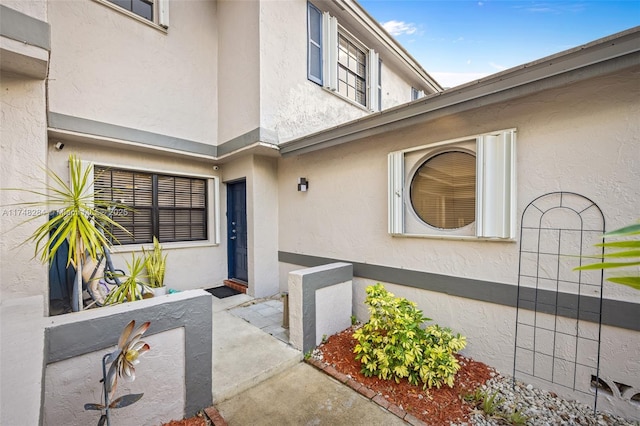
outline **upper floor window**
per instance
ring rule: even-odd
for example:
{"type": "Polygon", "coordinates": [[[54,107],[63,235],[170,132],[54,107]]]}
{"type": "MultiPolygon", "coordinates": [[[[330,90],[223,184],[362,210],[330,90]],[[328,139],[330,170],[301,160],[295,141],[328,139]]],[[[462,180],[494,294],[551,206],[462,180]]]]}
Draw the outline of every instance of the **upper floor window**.
{"type": "Polygon", "coordinates": [[[373,49],[369,49],[353,37],[344,29],[338,26],[337,19],[326,12],[322,12],[312,4],[308,3],[307,23],[308,35],[308,51],[307,55],[308,79],[348,99],[373,111],[381,110],[381,62],[378,55],[373,49]]]}
{"type": "Polygon", "coordinates": [[[339,33],[338,36],[339,43],[338,50],[338,93],[364,106],[367,106],[367,73],[366,54],[364,50],[345,36],[339,33]]]}
{"type": "Polygon", "coordinates": [[[411,87],[411,101],[414,101],[423,97],[424,97],[424,91],[414,88],[416,87],[411,87]]]}
{"type": "Polygon", "coordinates": [[[147,21],[165,28],[168,28],[168,4],[169,0],[95,0],[97,1],[110,6],[115,5],[114,9],[121,10],[124,14],[147,21]]]}
{"type": "Polygon", "coordinates": [[[151,21],[153,21],[154,4],[154,0],[107,0],[135,14],[151,21]]]}
{"type": "Polygon", "coordinates": [[[154,235],[161,242],[189,241],[206,240],[208,236],[207,231],[207,180],[200,178],[185,177],[118,169],[94,166],[96,198],[105,201],[115,201],[130,208],[114,216],[114,220],[124,227],[130,235],[114,227],[113,234],[120,244],[145,243],[151,242],[154,235]]]}

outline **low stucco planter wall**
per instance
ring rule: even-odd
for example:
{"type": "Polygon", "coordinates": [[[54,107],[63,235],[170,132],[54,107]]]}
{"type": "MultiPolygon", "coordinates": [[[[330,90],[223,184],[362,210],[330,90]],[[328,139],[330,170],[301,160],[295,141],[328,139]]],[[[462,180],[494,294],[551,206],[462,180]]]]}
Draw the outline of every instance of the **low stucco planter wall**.
{"type": "Polygon", "coordinates": [[[119,379],[115,397],[130,393],[144,393],[143,398],[132,406],[110,411],[113,424],[155,425],[172,420],[194,415],[199,410],[212,404],[212,297],[201,289],[51,318],[45,330],[45,360],[43,425],[76,424],[94,424],[99,419],[99,411],[84,411],[84,403],[101,403],[102,357],[115,348],[120,333],[129,321],[135,320],[137,324],[151,320],[151,325],[142,339],[152,347],[136,367],[136,381],[129,383],[119,379]]]}
{"type": "Polygon", "coordinates": [[[353,268],[351,264],[345,263],[334,263],[326,265],[289,272],[289,312],[290,344],[305,353],[320,344],[324,335],[329,336],[343,330],[351,325],[352,306],[352,290],[353,268]]]}

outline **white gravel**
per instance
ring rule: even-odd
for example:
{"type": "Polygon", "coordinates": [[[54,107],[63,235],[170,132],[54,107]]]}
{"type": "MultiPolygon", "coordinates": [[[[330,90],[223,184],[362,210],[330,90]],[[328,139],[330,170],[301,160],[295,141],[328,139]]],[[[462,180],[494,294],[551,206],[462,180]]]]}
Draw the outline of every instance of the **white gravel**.
{"type": "Polygon", "coordinates": [[[638,426],[639,422],[630,421],[607,413],[595,413],[591,407],[578,402],[565,400],[549,392],[534,388],[532,385],[525,385],[519,382],[513,387],[512,377],[497,375],[483,385],[483,392],[489,395],[496,393],[497,409],[496,415],[490,416],[479,410],[472,415],[469,423],[463,423],[457,426],[481,426],[510,425],[514,423],[504,420],[517,410],[526,418],[526,422],[521,424],[536,426],[545,425],[617,426],[638,426]]]}
{"type": "MultiPolygon", "coordinates": [[[[495,415],[489,416],[480,410],[476,410],[470,417],[470,421],[465,423],[452,423],[451,426],[493,426],[514,425],[518,424],[507,420],[516,410],[526,419],[523,425],[534,426],[640,426],[640,422],[631,421],[608,413],[595,413],[591,407],[585,404],[574,401],[568,401],[551,393],[517,381],[514,388],[511,376],[496,373],[482,388],[483,394],[492,395],[497,392],[495,399],[497,407],[495,415]]],[[[323,357],[322,351],[316,348],[311,354],[312,358],[322,361],[323,357]]]]}

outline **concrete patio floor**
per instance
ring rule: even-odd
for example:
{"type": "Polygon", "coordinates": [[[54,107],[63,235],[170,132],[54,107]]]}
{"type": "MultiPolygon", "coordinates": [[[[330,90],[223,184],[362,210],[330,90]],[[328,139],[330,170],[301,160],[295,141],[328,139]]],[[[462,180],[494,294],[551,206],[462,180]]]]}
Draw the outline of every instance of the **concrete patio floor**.
{"type": "Polygon", "coordinates": [[[282,317],[282,302],[277,299],[255,300],[249,296],[242,294],[220,299],[213,297],[213,394],[214,406],[230,426],[259,425],[402,425],[407,423],[347,386],[309,365],[302,363],[303,354],[280,339],[286,331],[281,327],[282,317]]]}
{"type": "Polygon", "coordinates": [[[260,382],[299,363],[302,358],[301,352],[272,336],[258,327],[270,325],[261,323],[256,326],[251,324],[241,317],[234,315],[230,309],[254,300],[249,296],[241,294],[222,299],[218,299],[212,296],[213,310],[213,378],[212,382],[214,404],[232,397],[260,382]]]}

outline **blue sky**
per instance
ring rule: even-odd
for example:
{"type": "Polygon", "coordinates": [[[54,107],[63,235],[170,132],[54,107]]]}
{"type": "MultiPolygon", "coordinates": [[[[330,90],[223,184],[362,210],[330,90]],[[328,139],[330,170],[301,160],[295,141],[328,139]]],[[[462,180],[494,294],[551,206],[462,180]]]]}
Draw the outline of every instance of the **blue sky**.
{"type": "Polygon", "coordinates": [[[571,1],[431,0],[359,0],[360,4],[400,42],[442,86],[450,87],[470,81],[568,49],[640,25],[640,0],[614,1],[571,1]]]}

